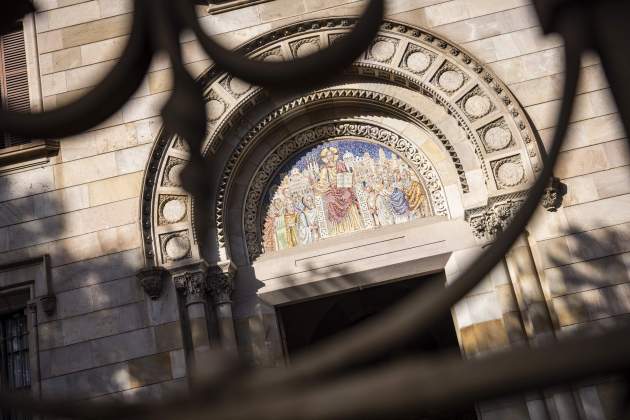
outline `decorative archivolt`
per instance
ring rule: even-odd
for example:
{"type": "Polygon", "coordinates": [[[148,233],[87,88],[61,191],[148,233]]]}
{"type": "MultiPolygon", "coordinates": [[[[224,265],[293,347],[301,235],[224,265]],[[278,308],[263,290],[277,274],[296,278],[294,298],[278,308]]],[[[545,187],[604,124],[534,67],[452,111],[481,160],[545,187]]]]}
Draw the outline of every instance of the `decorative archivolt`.
{"type": "MultiPolygon", "coordinates": [[[[240,162],[246,160],[244,156],[252,146],[256,144],[258,139],[262,137],[269,126],[294,112],[298,112],[317,103],[325,103],[331,100],[342,101],[352,100],[361,102],[362,106],[367,106],[371,103],[389,111],[401,112],[413,122],[425,128],[441,142],[452,161],[457,173],[462,192],[468,192],[468,184],[465,171],[457,152],[449,140],[439,127],[418,110],[400,100],[388,95],[363,89],[324,89],[293,100],[279,107],[259,121],[241,140],[238,147],[233,150],[226,164],[218,187],[215,210],[218,240],[220,244],[225,244],[226,236],[226,229],[224,216],[227,212],[227,198],[229,194],[229,188],[232,183],[240,162]]],[[[253,239],[253,233],[246,230],[248,245],[253,239]]],[[[248,220],[247,214],[244,219],[248,220]]]]}
{"type": "MultiPolygon", "coordinates": [[[[347,73],[361,76],[356,80],[377,80],[402,87],[410,92],[429,98],[449,115],[465,133],[465,137],[477,157],[490,198],[526,190],[540,167],[540,150],[524,112],[504,84],[477,60],[457,46],[427,31],[397,22],[386,21],[372,45],[347,73]]],[[[156,141],[145,179],[142,209],[143,234],[146,258],[164,263],[172,261],[161,244],[174,235],[179,239],[165,243],[182,243],[194,239],[194,213],[191,200],[181,201],[188,216],[180,219],[178,215],[184,211],[182,206],[168,203],[163,195],[182,196],[186,195],[177,182],[176,159],[185,160],[188,154],[169,133],[162,132],[156,141]],[[161,215],[164,208],[177,214],[161,215]]],[[[204,149],[207,154],[220,150],[224,140],[244,115],[267,99],[267,92],[236,79],[212,67],[199,80],[204,86],[209,116],[208,139],[204,149]]],[[[292,24],[260,36],[239,48],[240,53],[266,60],[288,60],[326,47],[350,30],[350,26],[357,21],[353,18],[326,18],[292,24]]],[[[381,94],[352,92],[356,99],[377,104],[429,129],[440,141],[448,153],[460,179],[460,194],[467,194],[470,183],[456,149],[439,127],[404,101],[381,94]]],[[[242,140],[226,163],[224,174],[234,172],[239,166],[243,152],[259,133],[276,120],[297,111],[310,101],[348,97],[351,90],[331,89],[325,92],[316,92],[282,106],[259,122],[242,140]]],[[[217,206],[215,214],[220,243],[225,247],[225,207],[217,206]]],[[[217,198],[224,204],[230,189],[230,177],[222,177],[217,198]]],[[[196,247],[191,243],[191,252],[177,252],[177,256],[195,258],[196,247]]]]}
{"type": "Polygon", "coordinates": [[[449,216],[448,206],[443,186],[437,171],[432,164],[412,142],[388,129],[373,123],[369,123],[362,121],[345,121],[343,122],[326,122],[303,130],[293,135],[275,148],[265,159],[252,179],[247,192],[244,213],[244,229],[249,257],[253,260],[261,254],[262,232],[261,212],[265,194],[270,182],[277,173],[279,169],[287,160],[298,152],[308,147],[326,140],[341,138],[354,138],[363,139],[379,143],[393,150],[407,161],[422,181],[429,196],[431,206],[435,215],[449,216]]]}

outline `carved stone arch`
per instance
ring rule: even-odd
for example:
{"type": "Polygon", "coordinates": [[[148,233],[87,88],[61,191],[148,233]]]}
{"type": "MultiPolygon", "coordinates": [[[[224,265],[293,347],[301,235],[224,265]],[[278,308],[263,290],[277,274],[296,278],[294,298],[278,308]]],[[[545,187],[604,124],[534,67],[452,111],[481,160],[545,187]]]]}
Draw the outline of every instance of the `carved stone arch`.
{"type": "MultiPolygon", "coordinates": [[[[284,107],[304,110],[319,99],[333,103],[356,92],[355,100],[365,104],[380,104],[381,109],[425,128],[433,135],[440,150],[448,155],[449,164],[457,174],[457,187],[462,211],[455,214],[470,220],[478,233],[480,222],[497,203],[516,202],[525,194],[540,167],[540,150],[524,112],[504,84],[463,49],[426,30],[387,20],[373,44],[340,81],[323,90],[295,98],[270,97],[269,93],[211,68],[201,77],[207,104],[209,122],[205,153],[213,156],[221,171],[212,176],[235,171],[242,165],[248,132],[282,119],[284,107]],[[366,81],[382,84],[380,92],[360,86],[366,81]]],[[[216,215],[196,215],[190,198],[182,189],[177,177],[188,155],[184,142],[162,131],[155,143],[145,176],[141,212],[145,255],[150,264],[176,266],[201,256],[193,228],[195,217],[215,217],[217,222],[213,233],[217,248],[211,259],[222,260],[231,258],[225,231],[226,206],[216,206],[216,215]]],[[[355,18],[327,18],[296,23],[264,34],[239,48],[242,53],[262,59],[287,59],[325,47],[348,31],[355,18]]],[[[230,178],[221,177],[215,202],[225,203],[231,188],[230,178]]],[[[245,218],[243,213],[229,217],[245,218]]]]}
{"type": "Polygon", "coordinates": [[[332,121],[325,121],[298,131],[273,149],[259,166],[248,187],[243,214],[243,226],[248,254],[250,261],[255,260],[263,251],[260,246],[262,240],[261,234],[263,203],[263,197],[270,182],[277,173],[280,167],[292,156],[322,141],[349,138],[367,140],[390,149],[403,159],[418,176],[429,195],[429,203],[432,215],[450,217],[449,210],[443,185],[439,175],[432,163],[415,144],[381,124],[373,121],[364,121],[353,119],[343,119],[332,121]]]}

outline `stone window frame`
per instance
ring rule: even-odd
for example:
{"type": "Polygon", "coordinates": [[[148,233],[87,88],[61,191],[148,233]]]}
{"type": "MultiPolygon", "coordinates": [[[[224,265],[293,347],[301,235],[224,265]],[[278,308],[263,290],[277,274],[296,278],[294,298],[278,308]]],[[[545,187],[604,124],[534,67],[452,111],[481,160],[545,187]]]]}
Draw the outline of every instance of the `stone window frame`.
{"type": "Polygon", "coordinates": [[[0,381],[3,391],[18,392],[30,392],[31,386],[30,360],[28,360],[31,352],[30,343],[28,315],[28,303],[31,289],[18,287],[13,289],[6,290],[0,293],[0,321],[3,325],[2,332],[0,339],[0,353],[2,353],[2,363],[0,368],[3,372],[0,381]],[[25,358],[28,362],[28,374],[22,372],[21,376],[24,383],[16,384],[17,373],[21,369],[16,369],[15,364],[9,362],[11,355],[20,354],[27,354],[25,358]],[[25,320],[25,326],[24,330],[14,331],[8,333],[4,326],[11,324],[15,325],[15,319],[18,314],[25,320]],[[14,338],[26,336],[27,346],[21,349],[19,344],[17,350],[10,344],[14,338]],[[10,335],[15,332],[19,335],[10,335]]]}
{"type": "Polygon", "coordinates": [[[255,5],[271,1],[273,0],[208,0],[208,8],[207,10],[210,15],[223,13],[226,12],[255,5]]]}
{"type": "Polygon", "coordinates": [[[41,256],[0,265],[0,313],[19,310],[19,307],[8,307],[1,298],[6,295],[27,291],[28,297],[23,306],[27,319],[29,347],[29,363],[31,375],[31,382],[30,391],[33,397],[41,398],[41,378],[39,354],[39,326],[41,319],[52,315],[56,309],[56,298],[51,292],[50,260],[48,255],[41,256]]]}
{"type": "MultiPolygon", "coordinates": [[[[60,149],[58,140],[42,139],[33,139],[21,144],[0,148],[0,176],[35,166],[40,166],[49,162],[50,158],[56,155],[60,149]]],[[[39,62],[39,54],[37,44],[37,37],[34,14],[29,14],[20,21],[24,38],[28,84],[28,93],[31,112],[41,112],[43,108],[43,100],[39,62]]]]}

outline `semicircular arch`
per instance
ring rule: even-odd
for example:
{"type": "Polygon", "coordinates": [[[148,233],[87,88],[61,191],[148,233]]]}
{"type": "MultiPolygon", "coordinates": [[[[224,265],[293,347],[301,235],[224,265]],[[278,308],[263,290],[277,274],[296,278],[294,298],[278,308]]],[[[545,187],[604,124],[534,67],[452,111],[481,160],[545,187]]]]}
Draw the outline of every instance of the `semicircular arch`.
{"type": "MultiPolygon", "coordinates": [[[[226,207],[234,174],[243,163],[248,141],[265,137],[250,134],[264,129],[293,112],[302,112],[315,102],[358,103],[380,109],[405,119],[431,132],[441,150],[445,152],[458,177],[458,193],[466,213],[475,211],[503,196],[518,196],[527,190],[540,168],[540,148],[523,110],[504,84],[468,52],[431,32],[402,23],[386,21],[372,45],[340,81],[324,89],[302,96],[280,99],[212,67],[201,76],[208,112],[209,124],[204,153],[213,157],[222,169],[214,205],[216,259],[230,258],[228,235],[225,231],[226,207]],[[360,85],[367,80],[382,83],[381,92],[360,85]],[[253,115],[243,129],[239,126],[249,114],[253,115]]],[[[178,183],[178,174],[188,155],[184,141],[162,131],[155,143],[145,177],[141,212],[145,255],[151,263],[164,265],[183,264],[187,259],[200,257],[194,226],[195,213],[194,204],[178,183]],[[176,216],[164,214],[164,208],[178,209],[176,216]]],[[[353,18],[325,18],[296,23],[267,33],[243,45],[238,51],[259,59],[290,59],[306,52],[324,48],[348,31],[353,18]]],[[[242,213],[239,218],[251,217],[242,213]]]]}

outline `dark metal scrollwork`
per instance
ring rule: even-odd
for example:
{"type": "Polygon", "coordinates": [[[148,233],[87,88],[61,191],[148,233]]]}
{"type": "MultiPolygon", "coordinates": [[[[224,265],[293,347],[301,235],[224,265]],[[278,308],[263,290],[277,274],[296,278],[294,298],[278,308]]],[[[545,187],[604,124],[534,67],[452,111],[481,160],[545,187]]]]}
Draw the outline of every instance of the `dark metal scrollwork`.
{"type": "MultiPolygon", "coordinates": [[[[210,381],[180,399],[149,405],[91,404],[60,401],[46,402],[8,394],[0,394],[0,405],[32,412],[71,418],[168,418],[185,416],[191,419],[242,419],[261,418],[276,419],[391,418],[392,414],[473,402],[556,385],[597,375],[613,373],[630,368],[630,341],[627,331],[614,331],[598,337],[577,338],[534,349],[524,348],[475,360],[464,360],[454,357],[431,359],[421,356],[349,373],[348,368],[377,358],[404,341],[425,331],[478,284],[503,257],[525,228],[547,188],[567,130],[576,92],[582,53],[593,46],[599,52],[626,127],[630,130],[630,80],[624,75],[630,65],[620,41],[630,39],[630,4],[623,1],[584,2],[569,0],[547,1],[536,0],[535,4],[546,32],[557,32],[564,38],[566,71],[563,97],[555,132],[542,172],[519,210],[493,243],[469,269],[444,289],[420,289],[388,312],[361,325],[339,338],[312,348],[293,361],[290,368],[260,371],[236,372],[230,380],[210,381]]],[[[169,0],[135,0],[135,13],[130,41],[120,61],[101,84],[74,104],[38,115],[19,115],[0,112],[0,128],[22,136],[61,137],[79,133],[103,121],[120,107],[139,86],[155,50],[165,50],[170,57],[175,78],[173,92],[162,113],[167,130],[187,140],[193,153],[185,178],[185,186],[198,199],[209,186],[203,175],[204,161],[199,151],[205,132],[206,120],[200,88],[185,69],[181,60],[178,36],[184,28],[191,28],[205,50],[223,69],[248,82],[272,88],[303,88],[322,81],[349,64],[368,46],[378,30],[383,13],[383,0],[372,0],[352,33],[326,50],[290,63],[264,63],[247,59],[224,49],[204,34],[197,21],[192,2],[169,0]]]]}

